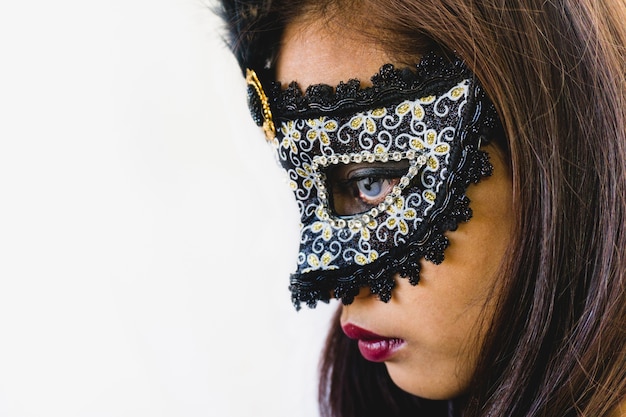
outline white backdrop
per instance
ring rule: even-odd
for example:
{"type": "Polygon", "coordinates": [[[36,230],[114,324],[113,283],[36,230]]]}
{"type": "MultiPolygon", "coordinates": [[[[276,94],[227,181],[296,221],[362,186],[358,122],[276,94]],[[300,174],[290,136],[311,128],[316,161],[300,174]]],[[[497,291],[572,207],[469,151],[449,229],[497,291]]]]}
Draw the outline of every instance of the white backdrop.
{"type": "Polygon", "coordinates": [[[269,148],[247,114],[244,84],[234,60],[217,37],[218,21],[200,0],[15,1],[0,0],[0,417],[53,416],[177,417],[212,416],[316,416],[316,367],[332,306],[294,312],[286,289],[296,253],[296,208],[269,148]]]}

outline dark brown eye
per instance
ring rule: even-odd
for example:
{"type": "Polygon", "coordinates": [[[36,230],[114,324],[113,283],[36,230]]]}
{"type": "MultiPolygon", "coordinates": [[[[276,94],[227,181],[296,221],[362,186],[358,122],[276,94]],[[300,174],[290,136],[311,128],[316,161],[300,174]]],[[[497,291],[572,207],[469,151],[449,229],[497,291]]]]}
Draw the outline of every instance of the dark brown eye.
{"type": "Polygon", "coordinates": [[[400,182],[401,177],[407,174],[409,162],[405,160],[397,162],[356,163],[342,164],[329,168],[326,173],[327,187],[330,192],[329,198],[330,207],[336,215],[343,216],[363,213],[379,205],[393,190],[400,182]]]}

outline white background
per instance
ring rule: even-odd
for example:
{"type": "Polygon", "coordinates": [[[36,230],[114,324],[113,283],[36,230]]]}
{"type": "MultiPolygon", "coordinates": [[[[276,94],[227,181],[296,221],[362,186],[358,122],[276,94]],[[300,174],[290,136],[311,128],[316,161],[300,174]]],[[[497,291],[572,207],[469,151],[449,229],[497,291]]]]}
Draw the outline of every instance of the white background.
{"type": "Polygon", "coordinates": [[[217,35],[218,21],[200,0],[0,1],[0,417],[51,416],[170,416],[315,416],[317,358],[334,305],[295,313],[286,288],[297,250],[296,207],[269,148],[247,114],[244,85],[237,66],[217,35]]]}

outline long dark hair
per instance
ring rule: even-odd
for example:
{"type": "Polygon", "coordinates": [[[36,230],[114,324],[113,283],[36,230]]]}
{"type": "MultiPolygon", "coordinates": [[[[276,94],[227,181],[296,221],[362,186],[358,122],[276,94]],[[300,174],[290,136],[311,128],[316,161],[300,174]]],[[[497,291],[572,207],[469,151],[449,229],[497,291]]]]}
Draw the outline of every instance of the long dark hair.
{"type": "MultiPolygon", "coordinates": [[[[402,61],[421,56],[427,47],[437,45],[462,57],[482,83],[497,108],[503,126],[512,177],[515,220],[514,238],[501,274],[504,288],[468,393],[456,401],[457,412],[465,416],[604,416],[626,397],[626,48],[626,2],[622,0],[439,0],[409,1],[403,0],[323,1],[292,1],[252,2],[257,12],[242,19],[246,1],[222,2],[232,31],[231,44],[241,60],[256,59],[254,50],[276,51],[283,26],[293,18],[303,15],[355,23],[355,30],[364,30],[358,22],[367,16],[367,34],[402,61]]],[[[424,401],[397,389],[382,366],[362,360],[353,342],[344,337],[334,319],[321,363],[320,403],[323,416],[348,417],[423,415],[445,415],[450,412],[446,403],[424,401]]]]}

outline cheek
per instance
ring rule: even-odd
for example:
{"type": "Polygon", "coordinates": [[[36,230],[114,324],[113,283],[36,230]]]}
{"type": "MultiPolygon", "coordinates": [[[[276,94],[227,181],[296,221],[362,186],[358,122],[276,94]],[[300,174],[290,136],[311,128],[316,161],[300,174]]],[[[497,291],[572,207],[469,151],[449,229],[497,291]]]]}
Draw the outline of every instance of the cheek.
{"type": "Polygon", "coordinates": [[[393,318],[403,330],[407,349],[398,360],[387,362],[387,368],[394,383],[407,392],[429,399],[450,399],[462,394],[470,382],[481,347],[483,337],[494,312],[493,278],[479,269],[469,268],[457,268],[455,261],[449,264],[445,262],[440,265],[424,263],[422,279],[417,287],[411,286],[406,279],[399,279],[391,301],[396,303],[397,309],[393,318]]]}
{"type": "Polygon", "coordinates": [[[446,250],[444,263],[437,265],[421,260],[422,270],[420,283],[413,288],[407,280],[398,278],[391,302],[397,302],[397,318],[407,332],[408,342],[406,355],[400,361],[387,363],[390,375],[396,384],[407,392],[427,398],[436,399],[452,398],[461,394],[470,382],[485,334],[495,313],[495,307],[500,291],[499,271],[511,238],[512,219],[510,183],[505,175],[496,175],[467,190],[475,213],[470,221],[460,225],[455,232],[447,233],[451,244],[446,250]]]}
{"type": "Polygon", "coordinates": [[[445,260],[438,266],[422,259],[419,285],[413,287],[404,279],[397,279],[397,287],[393,295],[406,311],[416,310],[411,315],[420,318],[422,332],[442,341],[442,345],[449,341],[452,348],[459,343],[466,344],[470,336],[478,334],[479,323],[483,321],[489,322],[494,315],[494,305],[500,291],[499,273],[511,236],[510,207],[506,193],[499,193],[499,178],[489,178],[478,186],[470,187],[467,194],[472,199],[474,216],[469,222],[460,224],[456,231],[447,233],[450,244],[445,253],[445,260]],[[497,192],[505,197],[498,204],[486,198],[492,192],[497,192]]]}

